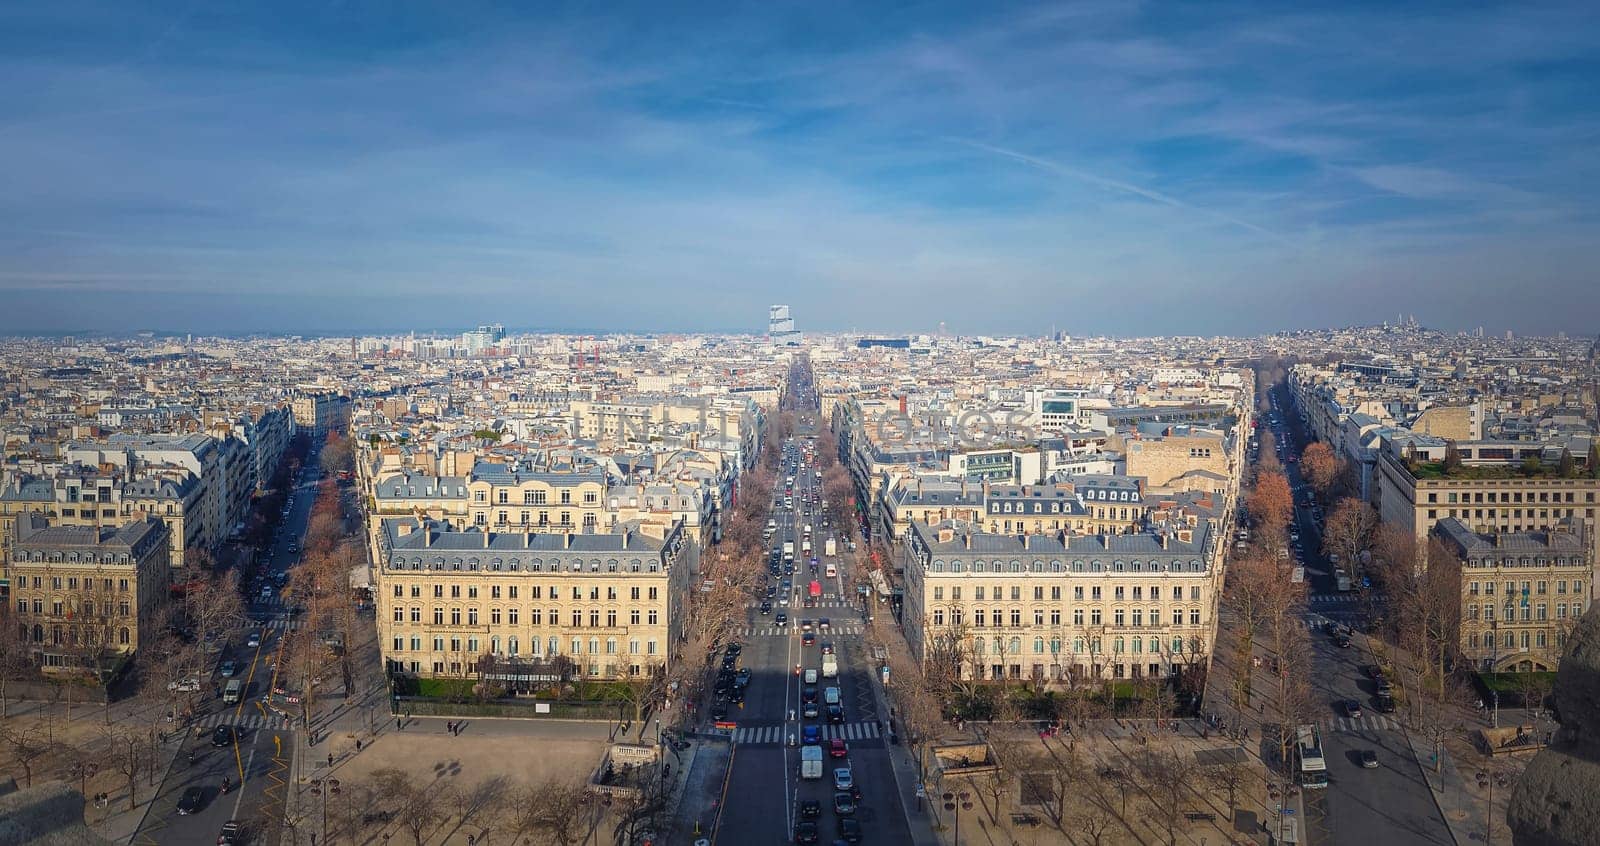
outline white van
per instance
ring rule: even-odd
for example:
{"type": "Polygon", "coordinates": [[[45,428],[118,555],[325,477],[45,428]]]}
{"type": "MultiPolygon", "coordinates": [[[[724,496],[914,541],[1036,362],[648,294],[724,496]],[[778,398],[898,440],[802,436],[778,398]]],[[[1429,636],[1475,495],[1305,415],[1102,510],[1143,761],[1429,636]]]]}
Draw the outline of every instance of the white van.
{"type": "Polygon", "coordinates": [[[237,704],[241,699],[243,692],[243,679],[234,678],[229,680],[224,688],[222,698],[223,704],[237,704]]]}

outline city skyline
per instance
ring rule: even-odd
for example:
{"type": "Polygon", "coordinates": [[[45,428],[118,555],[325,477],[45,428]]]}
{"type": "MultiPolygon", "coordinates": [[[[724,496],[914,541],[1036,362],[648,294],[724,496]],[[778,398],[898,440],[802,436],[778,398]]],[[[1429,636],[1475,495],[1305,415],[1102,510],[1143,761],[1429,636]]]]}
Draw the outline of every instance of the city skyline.
{"type": "Polygon", "coordinates": [[[1235,334],[1374,322],[1398,311],[1431,314],[1440,328],[1580,335],[1600,296],[1583,271],[1595,261],[1592,136],[1595,11],[1581,5],[1486,8],[1431,17],[1388,8],[1173,7],[1117,3],[989,8],[932,5],[910,15],[843,6],[738,14],[693,10],[666,20],[641,7],[526,15],[509,6],[444,7],[159,5],[145,10],[85,1],[0,12],[10,90],[0,97],[0,173],[6,181],[0,289],[10,302],[0,331],[378,332],[493,320],[554,330],[755,331],[767,303],[790,302],[809,330],[915,331],[958,313],[970,334],[1235,334]]]}

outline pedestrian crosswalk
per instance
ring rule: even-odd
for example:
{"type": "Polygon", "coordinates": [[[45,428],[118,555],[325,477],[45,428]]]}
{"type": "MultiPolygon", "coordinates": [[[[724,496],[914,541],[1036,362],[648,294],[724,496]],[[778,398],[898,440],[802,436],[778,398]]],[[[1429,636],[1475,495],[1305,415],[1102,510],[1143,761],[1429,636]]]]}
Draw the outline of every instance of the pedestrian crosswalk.
{"type": "MultiPolygon", "coordinates": [[[[735,629],[735,635],[739,637],[766,636],[785,636],[799,629],[793,625],[784,626],[772,625],[746,626],[735,629]]],[[[865,627],[858,623],[833,623],[827,631],[816,630],[817,639],[825,640],[830,637],[859,635],[863,633],[865,627]]]]}
{"type": "MultiPolygon", "coordinates": [[[[755,745],[782,745],[786,740],[786,734],[792,733],[798,738],[801,730],[793,726],[778,724],[741,727],[734,730],[733,739],[736,744],[755,745]]],[[[824,724],[819,727],[823,741],[838,739],[849,741],[863,741],[882,737],[879,723],[871,721],[837,724],[824,724]]]]}
{"type": "Polygon", "coordinates": [[[1388,731],[1399,731],[1404,730],[1402,724],[1396,720],[1382,714],[1368,714],[1358,718],[1342,717],[1326,718],[1319,721],[1318,725],[1323,731],[1340,732],[1388,731]]]}
{"type": "Polygon", "coordinates": [[[291,630],[300,628],[301,624],[300,620],[294,618],[277,617],[265,620],[260,624],[267,628],[279,630],[291,630]]]}
{"type": "Polygon", "coordinates": [[[223,712],[208,714],[195,721],[199,726],[209,729],[221,725],[231,725],[249,730],[283,731],[292,728],[290,719],[279,714],[270,712],[264,716],[253,704],[246,704],[246,708],[236,715],[232,709],[223,712]]]}
{"type": "Polygon", "coordinates": [[[1355,593],[1336,593],[1334,594],[1313,594],[1309,596],[1310,603],[1344,603],[1362,601],[1362,596],[1355,593]]]}
{"type": "MultiPolygon", "coordinates": [[[[861,606],[857,602],[825,594],[822,598],[815,603],[813,607],[804,610],[835,608],[855,610],[861,606]]],[[[771,600],[752,600],[745,603],[746,609],[757,609],[763,601],[773,601],[771,600]]]]}

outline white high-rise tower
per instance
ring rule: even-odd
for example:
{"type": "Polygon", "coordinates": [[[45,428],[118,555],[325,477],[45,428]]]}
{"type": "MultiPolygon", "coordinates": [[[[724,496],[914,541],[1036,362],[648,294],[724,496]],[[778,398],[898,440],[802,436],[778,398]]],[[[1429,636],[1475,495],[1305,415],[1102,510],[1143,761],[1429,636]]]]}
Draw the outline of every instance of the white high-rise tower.
{"type": "Polygon", "coordinates": [[[779,343],[791,343],[799,341],[799,334],[795,329],[789,305],[770,305],[769,310],[768,333],[770,339],[779,343]]]}

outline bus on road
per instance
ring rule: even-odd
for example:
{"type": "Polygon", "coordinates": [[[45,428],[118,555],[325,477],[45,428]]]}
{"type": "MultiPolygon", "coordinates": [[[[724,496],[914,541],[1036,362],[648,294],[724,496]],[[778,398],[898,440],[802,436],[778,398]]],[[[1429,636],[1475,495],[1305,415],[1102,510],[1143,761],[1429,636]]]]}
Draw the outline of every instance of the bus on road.
{"type": "Polygon", "coordinates": [[[1321,747],[1319,733],[1315,725],[1299,725],[1296,730],[1296,751],[1298,779],[1301,786],[1310,789],[1326,788],[1328,784],[1327,766],[1321,747]]]}

